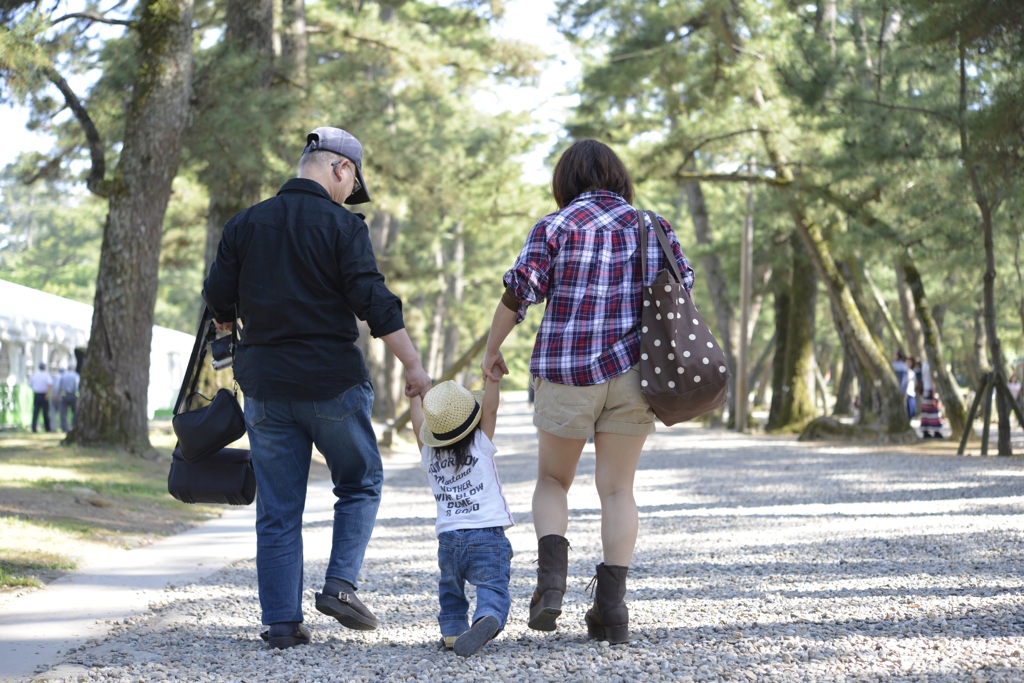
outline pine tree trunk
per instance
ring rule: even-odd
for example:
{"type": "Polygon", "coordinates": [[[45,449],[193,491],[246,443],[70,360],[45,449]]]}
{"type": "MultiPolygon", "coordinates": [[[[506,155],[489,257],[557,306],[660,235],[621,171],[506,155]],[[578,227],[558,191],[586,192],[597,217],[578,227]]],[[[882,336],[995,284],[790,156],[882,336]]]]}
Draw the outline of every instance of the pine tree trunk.
{"type": "MultiPolygon", "coordinates": [[[[463,222],[456,222],[453,231],[453,238],[449,258],[450,275],[448,275],[447,290],[448,303],[446,309],[450,311],[461,311],[464,294],[464,281],[463,276],[465,255],[463,222]]],[[[442,370],[447,370],[459,356],[459,330],[457,316],[448,315],[446,323],[442,370]]]]}
{"type": "Polygon", "coordinates": [[[300,88],[306,87],[307,75],[308,45],[304,0],[281,0],[280,55],[281,59],[279,71],[288,79],[290,85],[300,88]]]}
{"type": "MultiPolygon", "coordinates": [[[[876,346],[885,355],[885,348],[881,340],[887,324],[884,313],[880,310],[876,311],[868,306],[865,296],[865,279],[866,272],[863,268],[863,263],[857,255],[853,255],[836,265],[841,276],[847,284],[856,307],[866,324],[876,346]]],[[[834,315],[839,315],[837,310],[834,315]]]]}
{"type": "Polygon", "coordinates": [[[765,371],[770,368],[767,362],[770,355],[774,349],[775,343],[774,335],[765,346],[758,358],[749,374],[748,387],[755,388],[756,386],[755,396],[751,404],[751,409],[763,404],[767,391],[764,379],[770,379],[770,372],[765,371]]]}
{"type": "Polygon", "coordinates": [[[154,308],[156,299],[163,220],[179,161],[182,135],[188,120],[192,71],[192,0],[147,0],[137,24],[140,48],[131,101],[126,112],[124,141],[118,168],[112,181],[109,208],[101,251],[90,338],[84,363],[77,426],[68,439],[87,445],[113,444],[144,455],[152,450],[149,440],[147,401],[154,308]]]}
{"type": "Polygon", "coordinates": [[[784,394],[783,390],[788,329],[790,313],[790,293],[789,278],[780,271],[776,271],[774,291],[775,337],[776,341],[772,364],[772,394],[767,425],[768,430],[772,430],[781,424],[783,399],[784,394]]]}
{"type": "MultiPolygon", "coordinates": [[[[916,433],[911,429],[902,394],[894,372],[860,313],[847,283],[840,274],[820,226],[810,218],[799,199],[787,184],[785,192],[790,213],[830,298],[841,318],[866,379],[878,390],[882,408],[877,417],[882,431],[891,439],[902,441],[916,440],[916,433]]],[[[793,183],[793,174],[772,144],[768,132],[762,131],[762,140],[778,176],[787,183],[793,183]]],[[[862,423],[867,415],[862,413],[862,423]]]]}
{"type": "MultiPolygon", "coordinates": [[[[728,367],[737,369],[736,352],[739,346],[739,323],[730,299],[728,280],[725,275],[718,254],[711,250],[707,250],[701,258],[701,276],[707,284],[719,333],[719,341],[726,356],[728,367]]],[[[712,245],[714,241],[705,199],[700,184],[696,182],[684,182],[679,184],[686,196],[688,207],[698,244],[706,247],[712,245]]],[[[735,416],[735,371],[730,379],[729,395],[727,401],[727,409],[730,416],[735,416]]]]}
{"type": "Polygon", "coordinates": [[[790,241],[793,260],[789,316],[786,337],[786,352],[783,376],[781,413],[775,429],[799,429],[818,414],[815,408],[814,343],[817,280],[813,265],[799,237],[794,233],[790,241]]]}
{"type": "Polygon", "coordinates": [[[830,307],[836,332],[843,349],[842,370],[836,394],[836,401],[833,411],[833,416],[846,416],[854,414],[853,387],[860,374],[860,366],[856,359],[856,355],[849,341],[849,335],[845,330],[843,322],[834,304],[830,303],[830,307]]]}
{"type": "Polygon", "coordinates": [[[915,305],[915,298],[908,285],[904,268],[901,266],[903,257],[897,257],[896,272],[897,288],[900,304],[904,334],[908,345],[907,352],[917,358],[925,358],[926,353],[925,348],[924,332],[915,305]]]}
{"type": "MultiPolygon", "coordinates": [[[[994,291],[997,274],[995,268],[993,230],[993,206],[980,178],[969,144],[965,119],[967,104],[966,48],[959,35],[960,42],[958,46],[959,58],[959,128],[961,160],[966,170],[974,197],[980,213],[986,264],[983,281],[984,325],[989,347],[990,359],[997,383],[1006,384],[1007,373],[996,325],[994,291]]],[[[1012,455],[1010,435],[1010,405],[1001,391],[995,391],[998,420],[998,455],[1012,455]]]]}
{"type": "Polygon", "coordinates": [[[983,317],[984,313],[981,307],[975,307],[972,314],[974,334],[974,338],[970,363],[970,368],[972,376],[972,385],[980,390],[982,374],[991,370],[987,352],[987,337],[983,317]]]}
{"type": "MultiPolygon", "coordinates": [[[[842,319],[834,303],[829,301],[837,333],[844,347],[844,368],[848,366],[851,383],[855,381],[857,388],[856,394],[857,400],[853,412],[856,416],[856,423],[863,422],[866,415],[873,419],[881,410],[881,401],[879,393],[868,375],[864,372],[851,342],[852,335],[847,332],[842,319]]],[[[869,316],[869,309],[864,299],[863,284],[860,275],[860,264],[852,257],[836,265],[849,289],[855,305],[867,324],[876,344],[880,346],[879,337],[884,327],[883,317],[880,313],[872,320],[869,316]]]]}
{"type": "Polygon", "coordinates": [[[1024,241],[1024,230],[1018,236],[1015,242],[1014,259],[1014,264],[1017,278],[1019,295],[1016,298],[1016,305],[1023,331],[1024,329],[1024,269],[1022,269],[1021,250],[1021,246],[1024,241]]]}
{"type": "MultiPolygon", "coordinates": [[[[847,285],[836,268],[827,244],[822,237],[820,227],[815,223],[808,220],[797,220],[801,235],[809,247],[816,266],[842,318],[863,373],[862,381],[866,381],[877,391],[880,402],[878,418],[885,433],[900,440],[911,440],[917,438],[910,426],[902,395],[892,368],[860,314],[847,285]]],[[[790,209],[803,218],[801,209],[793,202],[790,209]]],[[[866,422],[867,414],[863,412],[861,422],[866,422]]],[[[862,382],[862,396],[865,388],[862,382]]]]}
{"type": "MultiPolygon", "coordinates": [[[[226,27],[224,39],[225,62],[233,71],[231,85],[239,92],[253,96],[268,89],[271,83],[274,35],[273,14],[273,0],[228,0],[226,11],[226,27]]],[[[236,154],[230,146],[224,154],[210,157],[202,176],[208,187],[209,199],[205,261],[205,273],[209,272],[216,255],[224,225],[232,216],[259,201],[262,187],[262,163],[239,165],[244,157],[236,154]]],[[[233,130],[213,132],[233,141],[232,147],[242,141],[246,157],[262,144],[259,133],[260,123],[243,115],[231,118],[233,130]]],[[[208,93],[207,97],[215,97],[217,93],[208,93]]]]}
{"type": "MultiPolygon", "coordinates": [[[[396,415],[400,398],[396,385],[396,364],[394,355],[382,340],[373,338],[369,333],[369,327],[360,321],[360,345],[374,391],[374,401],[372,412],[374,418],[383,421],[393,420],[396,415]]],[[[378,269],[384,273],[387,269],[387,258],[398,231],[398,222],[390,213],[381,212],[373,215],[368,225],[371,243],[378,262],[378,269]]]]}
{"type": "Polygon", "coordinates": [[[905,252],[899,261],[900,270],[903,274],[909,290],[913,295],[916,313],[923,329],[924,345],[934,386],[938,389],[945,413],[953,432],[952,439],[957,440],[961,437],[966,427],[967,410],[955,379],[947,369],[942,354],[941,338],[926,298],[922,280],[909,252],[905,252]]]}
{"type": "Polygon", "coordinates": [[[832,413],[833,416],[848,416],[853,414],[853,389],[855,377],[854,364],[850,362],[851,355],[844,344],[843,349],[842,369],[839,375],[839,381],[836,388],[836,398],[832,413]]]}
{"type": "Polygon", "coordinates": [[[434,256],[438,291],[434,298],[431,319],[428,330],[428,342],[421,363],[431,377],[439,376],[444,370],[440,366],[443,361],[442,350],[444,327],[447,280],[444,276],[444,260],[440,243],[435,245],[434,256]]]}

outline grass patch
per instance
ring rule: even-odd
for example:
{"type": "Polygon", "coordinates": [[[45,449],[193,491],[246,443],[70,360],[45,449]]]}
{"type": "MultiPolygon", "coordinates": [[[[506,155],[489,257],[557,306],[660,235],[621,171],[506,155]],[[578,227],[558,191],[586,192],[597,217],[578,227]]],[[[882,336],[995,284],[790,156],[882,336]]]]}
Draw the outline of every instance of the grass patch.
{"type": "Polygon", "coordinates": [[[163,536],[178,533],[200,521],[220,515],[220,507],[185,505],[173,499],[165,488],[174,438],[165,425],[151,429],[151,442],[161,457],[152,461],[116,449],[88,448],[61,445],[62,434],[0,433],[0,545],[0,586],[32,585],[35,580],[49,581],[73,566],[76,559],[104,546],[137,547],[163,536]]]}
{"type": "Polygon", "coordinates": [[[41,585],[38,575],[45,573],[49,575],[75,569],[77,564],[72,560],[59,554],[40,551],[33,552],[0,548],[0,588],[27,587],[37,587],[41,585]]]}

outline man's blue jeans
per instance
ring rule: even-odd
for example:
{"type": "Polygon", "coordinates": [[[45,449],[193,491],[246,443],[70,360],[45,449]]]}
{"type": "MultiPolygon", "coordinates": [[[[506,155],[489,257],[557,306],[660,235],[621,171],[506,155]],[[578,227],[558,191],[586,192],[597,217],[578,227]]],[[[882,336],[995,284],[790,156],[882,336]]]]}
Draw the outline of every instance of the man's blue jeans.
{"type": "Polygon", "coordinates": [[[485,616],[494,616],[499,622],[499,632],[505,626],[511,604],[509,589],[512,548],[501,527],[468,529],[443,532],[438,535],[438,561],[440,569],[439,591],[440,611],[438,619],[443,636],[457,636],[469,629],[468,614],[469,604],[465,591],[466,581],[475,586],[477,604],[473,619],[473,623],[485,616]]]}
{"type": "Polygon", "coordinates": [[[373,392],[369,382],[364,382],[331,399],[320,401],[298,401],[245,398],[245,416],[257,486],[257,574],[263,624],[303,621],[301,601],[303,586],[302,520],[313,444],[323,454],[330,469],[337,501],[335,505],[332,548],[326,576],[347,581],[355,586],[379,506],[383,475],[381,459],[370,420],[373,392]]]}

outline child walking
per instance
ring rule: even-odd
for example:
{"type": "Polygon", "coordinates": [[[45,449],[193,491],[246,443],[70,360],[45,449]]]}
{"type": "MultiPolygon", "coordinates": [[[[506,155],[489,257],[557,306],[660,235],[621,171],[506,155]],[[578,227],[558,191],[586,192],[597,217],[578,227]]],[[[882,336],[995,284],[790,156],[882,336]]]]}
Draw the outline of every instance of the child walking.
{"type": "Polygon", "coordinates": [[[471,656],[504,628],[511,604],[509,589],[512,549],[504,531],[513,525],[510,509],[503,494],[494,459],[496,449],[492,442],[496,421],[499,398],[499,382],[486,378],[482,399],[450,379],[432,388],[422,400],[417,396],[411,398],[411,420],[421,451],[421,467],[426,471],[437,506],[436,532],[438,537],[439,589],[440,610],[438,619],[445,646],[461,656],[471,656]],[[471,628],[468,620],[469,602],[464,589],[467,581],[476,587],[476,607],[471,628]]]}

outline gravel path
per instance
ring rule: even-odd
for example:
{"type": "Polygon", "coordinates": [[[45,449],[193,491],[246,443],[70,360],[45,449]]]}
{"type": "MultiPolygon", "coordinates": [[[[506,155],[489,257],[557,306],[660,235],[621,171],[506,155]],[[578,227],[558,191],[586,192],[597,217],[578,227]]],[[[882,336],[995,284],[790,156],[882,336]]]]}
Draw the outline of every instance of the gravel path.
{"type": "Polygon", "coordinates": [[[600,557],[599,504],[593,489],[594,455],[585,453],[571,497],[569,589],[558,632],[544,635],[525,628],[537,552],[529,513],[537,446],[526,403],[507,401],[499,416],[499,469],[518,524],[508,532],[514,548],[512,616],[504,633],[476,656],[465,660],[439,649],[436,615],[436,543],[433,533],[433,500],[412,456],[394,456],[389,467],[381,511],[364,566],[361,596],[382,620],[382,629],[368,634],[349,631],[312,609],[312,592],[320,588],[329,541],[329,519],[307,519],[307,623],[315,635],[313,645],[281,652],[266,650],[260,640],[254,562],[241,561],[198,583],[169,589],[145,616],[111,626],[109,638],[67,654],[65,662],[36,679],[58,681],[419,681],[1019,681],[1024,679],[1024,599],[1020,596],[1024,575],[1024,468],[1019,458],[966,458],[882,453],[863,448],[834,448],[685,427],[662,429],[649,441],[635,488],[641,509],[641,534],[628,583],[633,641],[618,647],[587,640],[583,620],[587,599],[583,591],[600,557]]]}

